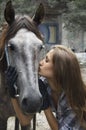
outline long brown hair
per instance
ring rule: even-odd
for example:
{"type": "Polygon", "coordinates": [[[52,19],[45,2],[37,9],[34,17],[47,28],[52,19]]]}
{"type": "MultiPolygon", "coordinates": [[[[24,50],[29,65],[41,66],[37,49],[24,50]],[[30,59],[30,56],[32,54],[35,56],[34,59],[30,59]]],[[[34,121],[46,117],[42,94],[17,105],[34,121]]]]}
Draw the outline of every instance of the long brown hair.
{"type": "Polygon", "coordinates": [[[86,124],[86,91],[85,89],[86,87],[83,81],[81,74],[79,63],[75,55],[71,50],[67,48],[62,45],[58,45],[54,47],[54,52],[53,59],[54,69],[55,77],[57,84],[61,84],[60,85],[65,92],[66,95],[69,101],[70,106],[71,106],[76,113],[77,116],[81,122],[85,121],[85,126],[86,124]]]}

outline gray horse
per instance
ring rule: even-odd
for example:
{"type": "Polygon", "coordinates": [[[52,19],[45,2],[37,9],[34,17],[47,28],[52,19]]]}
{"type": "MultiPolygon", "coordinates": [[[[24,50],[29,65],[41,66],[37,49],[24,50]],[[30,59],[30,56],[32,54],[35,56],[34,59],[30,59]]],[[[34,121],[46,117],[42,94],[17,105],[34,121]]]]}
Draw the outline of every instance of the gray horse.
{"type": "Polygon", "coordinates": [[[5,78],[5,71],[7,67],[7,60],[6,53],[9,57],[9,64],[12,66],[16,67],[18,74],[18,79],[16,85],[18,86],[19,90],[19,100],[20,106],[22,110],[25,114],[31,113],[35,113],[39,111],[41,105],[42,99],[42,97],[39,91],[38,82],[38,66],[40,57],[40,53],[43,45],[43,40],[40,33],[38,29],[38,25],[40,24],[43,19],[44,15],[44,8],[42,4],[40,4],[33,18],[28,17],[30,16],[22,15],[16,15],[15,17],[15,12],[11,1],[8,1],[5,8],[4,13],[5,19],[7,23],[4,29],[3,30],[0,40],[0,130],[6,130],[7,119],[11,116],[15,115],[15,113],[10,101],[10,97],[8,96],[5,78]],[[5,47],[7,48],[7,52],[5,52],[5,47]]]}

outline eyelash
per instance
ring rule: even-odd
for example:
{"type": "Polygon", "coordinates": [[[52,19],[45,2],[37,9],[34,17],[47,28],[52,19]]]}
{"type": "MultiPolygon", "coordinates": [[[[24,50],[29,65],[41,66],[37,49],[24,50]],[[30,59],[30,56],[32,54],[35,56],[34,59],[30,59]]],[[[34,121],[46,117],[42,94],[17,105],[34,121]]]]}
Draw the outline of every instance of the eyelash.
{"type": "Polygon", "coordinates": [[[48,62],[48,60],[45,56],[45,61],[48,62]]]}

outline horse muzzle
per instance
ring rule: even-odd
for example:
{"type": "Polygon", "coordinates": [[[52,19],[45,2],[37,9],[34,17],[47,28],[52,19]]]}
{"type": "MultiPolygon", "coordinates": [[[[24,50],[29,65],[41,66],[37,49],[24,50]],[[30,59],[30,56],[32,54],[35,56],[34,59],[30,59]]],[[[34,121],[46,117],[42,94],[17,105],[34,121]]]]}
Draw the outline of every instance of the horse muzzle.
{"type": "Polygon", "coordinates": [[[24,99],[23,97],[20,103],[21,108],[24,113],[27,114],[32,114],[40,111],[40,109],[42,105],[42,100],[43,102],[41,94],[39,95],[34,94],[34,95],[30,97],[29,95],[24,97],[24,99]]]}

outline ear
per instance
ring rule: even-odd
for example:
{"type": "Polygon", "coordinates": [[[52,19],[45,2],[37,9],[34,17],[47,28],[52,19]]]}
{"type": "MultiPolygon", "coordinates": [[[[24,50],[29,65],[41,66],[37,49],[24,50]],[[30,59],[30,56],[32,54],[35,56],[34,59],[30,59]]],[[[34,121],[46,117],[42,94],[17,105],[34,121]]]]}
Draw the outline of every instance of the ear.
{"type": "Polygon", "coordinates": [[[41,23],[44,17],[44,13],[45,15],[44,11],[44,7],[42,3],[41,2],[37,10],[36,11],[36,12],[33,18],[33,21],[38,25],[41,23]]]}
{"type": "Polygon", "coordinates": [[[11,25],[15,19],[15,12],[13,7],[12,4],[11,0],[9,0],[6,5],[4,12],[4,15],[5,19],[9,25],[11,25]]]}

